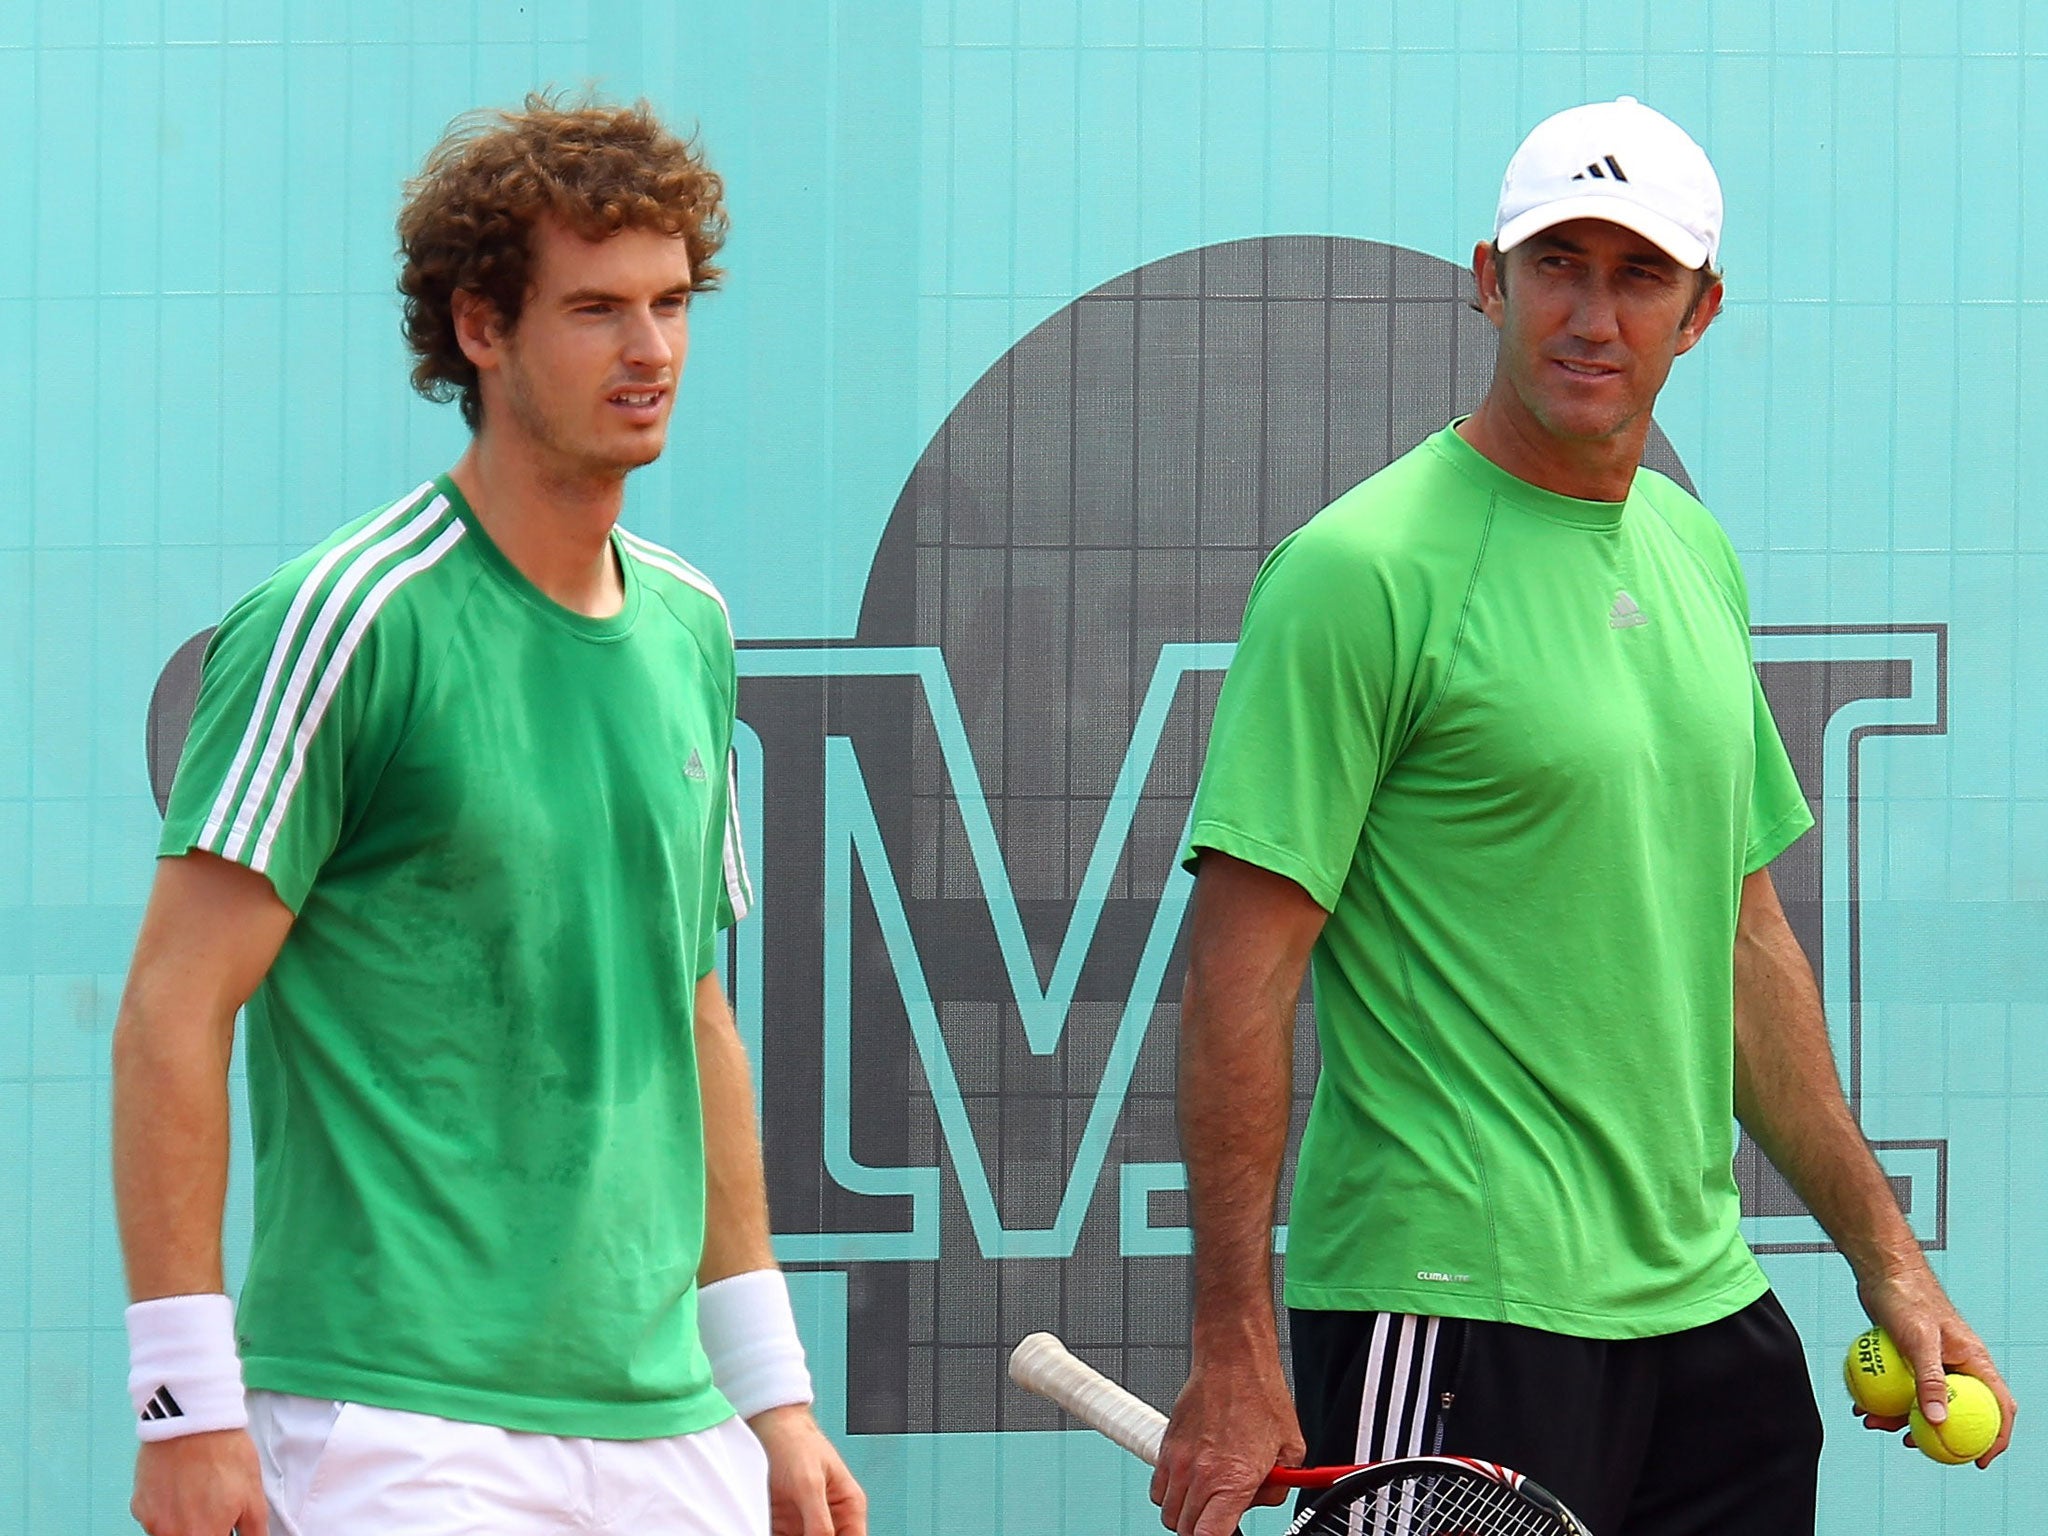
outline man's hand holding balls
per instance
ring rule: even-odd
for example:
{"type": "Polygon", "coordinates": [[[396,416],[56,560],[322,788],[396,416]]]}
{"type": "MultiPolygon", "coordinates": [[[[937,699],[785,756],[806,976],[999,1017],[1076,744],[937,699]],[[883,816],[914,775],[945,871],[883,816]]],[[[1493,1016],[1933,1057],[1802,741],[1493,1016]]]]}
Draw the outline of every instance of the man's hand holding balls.
{"type": "Polygon", "coordinates": [[[1936,1423],[1922,1413],[1915,1371],[1883,1329],[1874,1326],[1853,1340],[1844,1362],[1844,1377],[1852,1402],[1871,1428],[1911,1427],[1910,1442],[1931,1459],[1951,1466],[1973,1461],[1987,1453],[1998,1439],[2004,1421],[2000,1403],[1990,1387],[1973,1375],[1950,1373],[1946,1376],[1946,1416],[1936,1423]]]}

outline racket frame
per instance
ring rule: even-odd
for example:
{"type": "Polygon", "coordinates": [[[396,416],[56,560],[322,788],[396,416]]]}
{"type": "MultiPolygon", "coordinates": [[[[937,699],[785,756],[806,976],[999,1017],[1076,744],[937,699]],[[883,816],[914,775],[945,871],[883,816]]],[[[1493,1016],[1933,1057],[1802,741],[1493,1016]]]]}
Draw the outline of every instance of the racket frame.
{"type": "MultiPolygon", "coordinates": [[[[1168,1416],[1071,1353],[1054,1334],[1038,1331],[1023,1338],[1011,1353],[1008,1373],[1019,1386],[1050,1401],[1149,1465],[1156,1466],[1168,1416]]],[[[1560,1522],[1568,1534],[1588,1536],[1583,1526],[1555,1496],[1525,1476],[1497,1464],[1464,1457],[1420,1456],[1346,1466],[1300,1467],[1275,1466],[1263,1485],[1317,1493],[1288,1530],[1303,1530],[1336,1489],[1344,1488],[1346,1498],[1436,1470],[1446,1475],[1475,1478],[1505,1486],[1560,1522]]]]}

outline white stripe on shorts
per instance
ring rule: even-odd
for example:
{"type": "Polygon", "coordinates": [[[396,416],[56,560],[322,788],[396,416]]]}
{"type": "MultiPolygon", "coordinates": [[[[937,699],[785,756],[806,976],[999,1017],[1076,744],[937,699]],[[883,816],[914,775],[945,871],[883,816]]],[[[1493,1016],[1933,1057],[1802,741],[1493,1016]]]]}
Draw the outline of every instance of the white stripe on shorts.
{"type": "Polygon", "coordinates": [[[1380,1313],[1375,1316],[1362,1387],[1354,1456],[1361,1463],[1426,1453],[1433,1448],[1424,1443],[1434,1396],[1434,1370],[1441,1319],[1410,1314],[1380,1313]]]}

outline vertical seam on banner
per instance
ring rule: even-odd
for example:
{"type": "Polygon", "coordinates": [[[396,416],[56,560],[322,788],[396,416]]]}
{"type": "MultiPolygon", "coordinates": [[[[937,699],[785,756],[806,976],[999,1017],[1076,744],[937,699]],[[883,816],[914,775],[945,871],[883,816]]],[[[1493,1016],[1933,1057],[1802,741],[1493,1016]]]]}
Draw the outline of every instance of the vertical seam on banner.
{"type": "Polygon", "coordinates": [[[250,867],[260,873],[266,870],[270,852],[303,771],[306,747],[320,725],[352,657],[379,610],[406,581],[439,561],[463,536],[467,528],[459,519],[453,521],[425,549],[392,567],[372,588],[355,612],[320,679],[291,744],[289,762],[272,807],[255,847],[250,867]]]}
{"type": "Polygon", "coordinates": [[[277,634],[247,727],[196,844],[210,850],[237,799],[235,792],[261,733],[277,683],[315,593],[336,565],[414,508],[433,487],[432,481],[424,483],[327,553],[302,580],[277,634]]]}

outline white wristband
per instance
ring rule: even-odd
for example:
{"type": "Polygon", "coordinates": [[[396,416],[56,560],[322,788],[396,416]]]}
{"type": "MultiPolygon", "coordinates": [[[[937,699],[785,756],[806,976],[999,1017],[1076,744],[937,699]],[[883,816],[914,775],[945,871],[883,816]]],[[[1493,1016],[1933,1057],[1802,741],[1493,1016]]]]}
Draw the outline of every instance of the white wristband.
{"type": "Polygon", "coordinates": [[[711,1366],[714,1382],[743,1420],[775,1407],[812,1402],[812,1384],[781,1271],[771,1268],[732,1275],[698,1289],[698,1324],[701,1341],[711,1366]]]}
{"type": "Polygon", "coordinates": [[[130,1352],[129,1396],[137,1414],[138,1435],[142,1441],[155,1441],[212,1431],[243,1428],[247,1423],[242,1374],[235,1343],[232,1301],[223,1294],[171,1296],[135,1303],[125,1310],[130,1352]]]}

